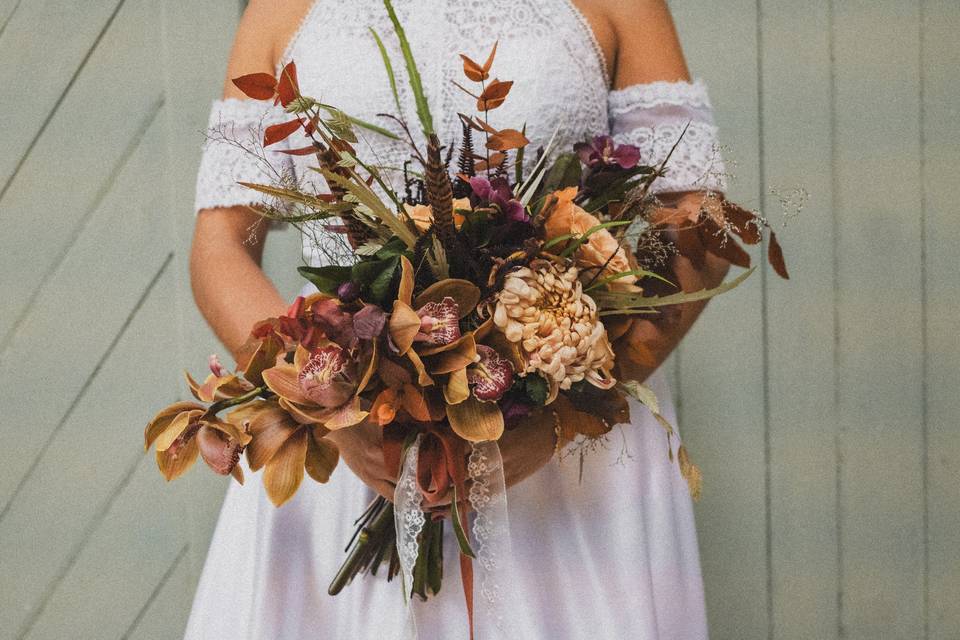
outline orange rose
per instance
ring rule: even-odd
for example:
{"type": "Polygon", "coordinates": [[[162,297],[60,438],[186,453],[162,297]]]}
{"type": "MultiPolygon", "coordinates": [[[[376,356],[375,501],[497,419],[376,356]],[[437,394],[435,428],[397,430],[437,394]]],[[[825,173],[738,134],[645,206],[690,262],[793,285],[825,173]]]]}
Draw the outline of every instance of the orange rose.
{"type": "MultiPolygon", "coordinates": [[[[626,251],[607,229],[602,229],[591,234],[587,241],[577,251],[576,257],[579,267],[587,269],[592,279],[596,267],[606,265],[601,277],[607,277],[632,270],[626,251]]],[[[573,202],[578,190],[574,186],[552,193],[557,199],[547,212],[544,227],[546,240],[568,234],[582,235],[601,222],[597,218],[584,210],[573,202]]],[[[609,282],[609,287],[616,289],[635,290],[636,276],[630,275],[609,282]]]]}

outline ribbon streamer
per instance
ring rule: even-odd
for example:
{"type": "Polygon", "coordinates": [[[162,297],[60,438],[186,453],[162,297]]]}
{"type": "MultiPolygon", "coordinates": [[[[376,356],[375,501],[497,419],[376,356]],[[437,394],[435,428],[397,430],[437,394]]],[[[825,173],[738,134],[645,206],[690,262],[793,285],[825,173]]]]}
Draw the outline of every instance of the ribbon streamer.
{"type": "MultiPolygon", "coordinates": [[[[477,565],[476,578],[478,598],[474,623],[476,640],[505,640],[510,637],[502,605],[510,601],[508,573],[510,569],[511,547],[503,465],[498,444],[493,441],[472,444],[467,466],[469,484],[468,501],[473,512],[472,543],[477,565]]],[[[418,538],[424,528],[425,516],[422,510],[424,499],[417,482],[417,468],[422,434],[407,451],[403,461],[395,495],[395,519],[397,534],[397,546],[401,567],[404,595],[408,608],[408,618],[400,637],[404,640],[419,640],[413,608],[409,598],[409,592],[413,582],[413,572],[419,552],[418,538]]]]}

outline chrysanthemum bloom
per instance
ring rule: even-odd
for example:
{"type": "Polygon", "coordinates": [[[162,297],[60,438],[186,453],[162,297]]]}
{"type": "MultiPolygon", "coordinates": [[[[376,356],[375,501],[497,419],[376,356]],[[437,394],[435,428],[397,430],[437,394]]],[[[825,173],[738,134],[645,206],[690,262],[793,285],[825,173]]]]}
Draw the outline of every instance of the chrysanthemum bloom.
{"type": "Polygon", "coordinates": [[[510,342],[519,343],[527,372],[539,372],[546,377],[551,386],[552,397],[558,389],[569,389],[573,383],[585,380],[600,388],[610,388],[615,382],[611,373],[614,355],[593,299],[583,293],[577,267],[562,268],[547,260],[536,260],[527,267],[516,269],[506,276],[502,291],[498,294],[494,314],[494,322],[510,342]]]}

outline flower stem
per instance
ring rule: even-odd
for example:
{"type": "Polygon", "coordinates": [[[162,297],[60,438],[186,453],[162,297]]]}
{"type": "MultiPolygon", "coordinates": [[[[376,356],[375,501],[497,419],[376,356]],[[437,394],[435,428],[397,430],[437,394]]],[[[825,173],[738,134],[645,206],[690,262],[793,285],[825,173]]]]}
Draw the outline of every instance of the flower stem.
{"type": "Polygon", "coordinates": [[[245,394],[232,398],[225,399],[214,403],[207,409],[207,414],[214,415],[227,408],[243,404],[252,400],[269,391],[268,387],[264,385],[255,388],[245,394]]]}

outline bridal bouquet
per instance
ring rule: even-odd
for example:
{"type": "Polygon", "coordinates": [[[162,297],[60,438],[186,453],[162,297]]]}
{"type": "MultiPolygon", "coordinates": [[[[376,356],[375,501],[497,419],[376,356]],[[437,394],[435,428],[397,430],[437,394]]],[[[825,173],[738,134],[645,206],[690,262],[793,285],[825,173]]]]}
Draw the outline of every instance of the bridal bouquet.
{"type": "MultiPolygon", "coordinates": [[[[556,432],[558,450],[605,436],[615,425],[629,422],[629,397],[645,405],[670,432],[650,389],[625,375],[624,359],[651,366],[651,353],[624,340],[634,318],[655,316],[670,306],[707,298],[737,286],[750,272],[711,290],[684,293],[670,283],[669,252],[678,251],[697,263],[708,251],[746,268],[750,260],[733,236],[750,245],[760,242],[763,220],[717,195],[707,195],[699,212],[691,215],[665,206],[649,192],[652,182],[669,170],[669,158],[655,167],[644,163],[636,148],[600,135],[569,150],[530,150],[524,127],[495,129],[486,117],[509,97],[512,82],[490,78],[497,45],[482,65],[463,55],[463,73],[477,88],[460,87],[476,100],[476,114],[460,114],[462,137],[456,141],[439,140],[404,31],[387,0],[426,144],[419,146],[400,115],[393,65],[375,32],[396,100],[399,135],[299,92],[295,63],[286,64],[278,78],[260,72],[233,80],[247,96],[281,105],[291,119],[264,129],[263,147],[269,147],[300,131],[310,143],[283,153],[313,156],[330,192],[318,193],[289,180],[245,186],[273,197],[258,213],[298,225],[319,224],[352,248],[352,262],[299,268],[319,292],[296,300],[284,316],[265,319],[254,327],[233,371],[211,356],[209,375],[201,381],[185,376],[195,400],[165,407],[145,428],[145,446],[155,448],[159,469],[168,480],[182,475],[200,456],[215,471],[244,481],[238,458],[245,453],[251,470],[260,471],[269,498],[279,507],[295,494],[305,475],[326,483],[338,462],[338,448],[325,436],[369,422],[383,428],[384,461],[398,476],[397,506],[379,498],[363,514],[345,566],[330,588],[335,593],[357,573],[387,565],[390,577],[402,573],[405,592],[425,597],[440,590],[442,528],[449,520],[466,560],[485,544],[483,527],[468,527],[468,513],[503,497],[495,441],[524,420],[545,423],[556,432]],[[411,150],[401,192],[386,177],[387,168],[369,163],[355,149],[359,134],[392,136],[411,150]],[[423,517],[432,510],[451,517],[423,517]]],[[[682,446],[676,459],[694,494],[699,491],[700,474],[682,446]]],[[[769,233],[770,262],[786,278],[780,248],[769,233]]]]}

